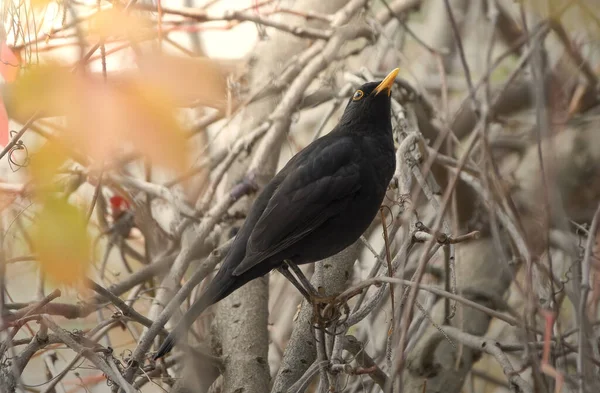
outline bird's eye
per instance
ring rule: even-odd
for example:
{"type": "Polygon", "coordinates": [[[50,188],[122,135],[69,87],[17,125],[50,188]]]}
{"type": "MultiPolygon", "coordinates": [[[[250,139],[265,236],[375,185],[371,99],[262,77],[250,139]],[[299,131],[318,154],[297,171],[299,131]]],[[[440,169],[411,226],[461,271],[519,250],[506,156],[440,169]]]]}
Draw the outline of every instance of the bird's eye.
{"type": "Polygon", "coordinates": [[[357,90],[352,97],[353,101],[357,101],[363,98],[364,94],[365,93],[361,90],[357,90]]]}

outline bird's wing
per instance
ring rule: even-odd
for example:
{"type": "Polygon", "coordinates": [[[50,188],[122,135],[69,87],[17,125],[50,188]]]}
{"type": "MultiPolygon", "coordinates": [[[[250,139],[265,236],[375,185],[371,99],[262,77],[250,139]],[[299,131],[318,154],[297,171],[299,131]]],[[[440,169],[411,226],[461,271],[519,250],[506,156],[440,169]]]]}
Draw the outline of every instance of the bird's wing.
{"type": "Polygon", "coordinates": [[[355,147],[351,138],[339,138],[318,149],[313,149],[309,155],[296,161],[292,167],[284,168],[285,178],[273,194],[261,216],[253,229],[248,241],[244,260],[234,270],[233,275],[240,275],[265,259],[289,247],[313,231],[330,218],[343,212],[347,204],[360,187],[360,172],[355,147]]]}

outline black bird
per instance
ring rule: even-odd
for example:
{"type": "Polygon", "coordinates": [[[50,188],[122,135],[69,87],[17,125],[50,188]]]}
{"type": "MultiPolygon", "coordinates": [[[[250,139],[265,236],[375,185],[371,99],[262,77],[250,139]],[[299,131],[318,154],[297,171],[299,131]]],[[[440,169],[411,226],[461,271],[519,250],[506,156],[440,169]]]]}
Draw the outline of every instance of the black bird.
{"type": "Polygon", "coordinates": [[[265,187],[252,206],[218,272],[206,290],[187,312],[174,331],[170,333],[154,357],[158,359],[170,351],[175,343],[175,338],[181,337],[206,308],[224,298],[248,282],[284,265],[288,261],[296,265],[314,262],[336,254],[356,241],[368,227],[377,214],[395,169],[395,156],[391,122],[391,89],[399,70],[395,69],[381,82],[366,83],[353,93],[337,126],[328,134],[316,140],[294,156],[285,166],[265,187]]]}

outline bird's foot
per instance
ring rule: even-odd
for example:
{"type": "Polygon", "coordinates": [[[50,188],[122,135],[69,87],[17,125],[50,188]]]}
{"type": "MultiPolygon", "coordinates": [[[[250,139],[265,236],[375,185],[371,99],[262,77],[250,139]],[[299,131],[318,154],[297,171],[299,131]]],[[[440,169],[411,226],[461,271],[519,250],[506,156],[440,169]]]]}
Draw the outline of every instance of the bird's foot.
{"type": "Polygon", "coordinates": [[[330,326],[342,317],[341,306],[346,310],[347,306],[338,304],[338,300],[336,295],[325,296],[322,292],[323,288],[315,289],[296,264],[290,261],[285,261],[278,269],[282,275],[288,279],[299,291],[304,297],[308,304],[312,305],[313,309],[314,321],[317,326],[325,327],[330,326]],[[296,276],[289,270],[293,270],[296,276]]]}
{"type": "Polygon", "coordinates": [[[350,312],[348,305],[345,303],[340,303],[337,295],[325,296],[318,295],[312,297],[311,302],[313,309],[314,323],[318,326],[325,328],[337,325],[345,321],[344,315],[345,313],[346,319],[350,312]]]}
{"type": "Polygon", "coordinates": [[[311,294],[307,300],[314,306],[320,307],[322,308],[333,302],[336,298],[336,296],[326,296],[319,294],[311,294]]]}

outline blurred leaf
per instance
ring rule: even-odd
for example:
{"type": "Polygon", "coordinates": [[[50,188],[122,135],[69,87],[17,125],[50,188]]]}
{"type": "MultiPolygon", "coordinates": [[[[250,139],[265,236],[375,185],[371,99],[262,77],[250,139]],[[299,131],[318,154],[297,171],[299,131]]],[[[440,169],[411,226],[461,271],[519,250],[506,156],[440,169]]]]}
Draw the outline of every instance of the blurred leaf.
{"type": "Polygon", "coordinates": [[[145,19],[139,14],[127,14],[117,9],[108,9],[96,13],[90,17],[89,24],[89,32],[94,35],[98,35],[102,38],[107,38],[113,36],[120,36],[132,39],[136,36],[138,36],[152,27],[149,20],[145,19]]]}
{"type": "Polygon", "coordinates": [[[82,148],[93,158],[100,161],[109,158],[130,145],[143,154],[149,157],[154,163],[179,170],[183,168],[186,162],[186,139],[184,133],[174,115],[174,107],[170,99],[150,85],[146,86],[133,84],[122,85],[118,87],[112,84],[105,84],[100,80],[87,77],[80,80],[76,96],[81,96],[77,106],[66,108],[70,134],[70,144],[82,148]]]}
{"type": "Polygon", "coordinates": [[[187,106],[191,104],[207,106],[221,110],[226,108],[226,86],[225,71],[221,65],[207,58],[190,58],[163,55],[165,56],[146,56],[138,58],[141,79],[152,81],[156,86],[172,96],[177,105],[187,106]]]}
{"type": "Polygon", "coordinates": [[[9,114],[23,117],[27,114],[31,115],[39,111],[46,113],[67,115],[67,130],[60,134],[61,141],[70,148],[86,153],[99,162],[113,158],[115,154],[127,149],[134,149],[147,156],[155,163],[179,170],[183,168],[186,162],[186,140],[185,135],[175,117],[174,97],[149,78],[140,78],[120,79],[119,83],[105,83],[101,76],[95,75],[70,73],[65,68],[52,65],[37,67],[20,78],[12,89],[13,105],[8,108],[9,114]]]}
{"type": "Polygon", "coordinates": [[[5,82],[12,82],[16,79],[20,69],[21,62],[19,58],[3,40],[0,44],[0,74],[5,82]]]}
{"type": "Polygon", "coordinates": [[[86,226],[85,215],[81,210],[70,204],[64,198],[49,197],[45,202],[41,211],[34,221],[32,235],[32,243],[41,267],[48,277],[61,284],[72,285],[77,283],[85,274],[89,266],[91,245],[86,226]]]}
{"type": "Polygon", "coordinates": [[[46,187],[50,185],[59,168],[65,163],[68,158],[66,149],[57,143],[53,142],[47,142],[37,151],[33,154],[27,169],[32,181],[39,187],[46,187]]]}
{"type": "Polygon", "coordinates": [[[29,1],[31,5],[34,9],[40,9],[45,7],[54,2],[54,0],[29,0],[29,1]]]}
{"type": "Polygon", "coordinates": [[[41,111],[50,116],[65,115],[64,107],[66,106],[66,101],[72,99],[71,95],[74,88],[74,81],[73,76],[66,68],[56,64],[48,64],[48,65],[32,67],[14,83],[7,86],[10,88],[5,95],[10,101],[7,100],[6,108],[10,116],[21,121],[25,120],[34,115],[37,111],[41,111]]]}

